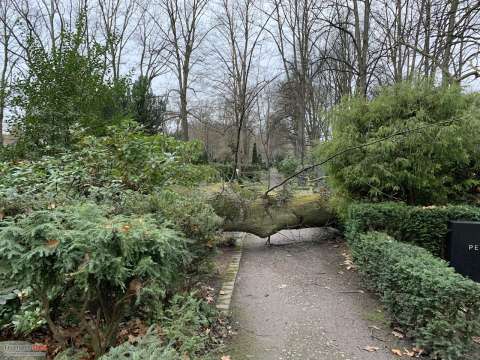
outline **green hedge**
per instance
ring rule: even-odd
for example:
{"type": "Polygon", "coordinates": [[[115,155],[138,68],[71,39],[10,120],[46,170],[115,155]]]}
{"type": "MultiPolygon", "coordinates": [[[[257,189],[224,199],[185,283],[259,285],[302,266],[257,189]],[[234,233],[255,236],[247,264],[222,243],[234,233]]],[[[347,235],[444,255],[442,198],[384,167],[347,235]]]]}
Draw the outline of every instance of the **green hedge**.
{"type": "Polygon", "coordinates": [[[425,207],[419,206],[409,206],[403,203],[398,203],[388,202],[375,204],[369,203],[358,203],[350,206],[346,221],[346,226],[347,238],[356,238],[357,234],[369,231],[378,231],[385,232],[399,241],[409,243],[420,246],[428,250],[433,254],[439,256],[443,256],[444,242],[447,236],[447,228],[449,220],[460,220],[480,221],[480,207],[452,205],[448,206],[425,207]]]}
{"type": "Polygon", "coordinates": [[[417,346],[430,351],[432,358],[438,357],[449,360],[462,359],[471,346],[472,336],[480,334],[480,285],[458,274],[444,261],[432,255],[424,249],[413,245],[398,242],[384,233],[372,232],[359,235],[351,243],[354,260],[370,285],[380,294],[382,301],[391,314],[395,322],[408,331],[416,340],[417,346]]]}

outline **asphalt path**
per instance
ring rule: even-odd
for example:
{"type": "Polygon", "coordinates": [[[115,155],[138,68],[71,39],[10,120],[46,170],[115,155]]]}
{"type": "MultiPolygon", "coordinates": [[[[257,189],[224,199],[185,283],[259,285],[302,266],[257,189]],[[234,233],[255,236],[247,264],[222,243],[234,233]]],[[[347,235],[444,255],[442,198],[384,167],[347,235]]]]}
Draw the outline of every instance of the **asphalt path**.
{"type": "Polygon", "coordinates": [[[232,339],[227,352],[233,360],[253,359],[264,360],[291,360],[295,359],[338,360],[391,360],[400,358],[392,353],[391,349],[411,348],[410,344],[394,336],[377,298],[363,287],[358,273],[345,265],[346,245],[327,229],[306,229],[297,231],[284,231],[272,237],[273,246],[267,247],[264,240],[248,234],[244,243],[244,251],[232,300],[232,310],[233,326],[237,333],[232,339]]]}

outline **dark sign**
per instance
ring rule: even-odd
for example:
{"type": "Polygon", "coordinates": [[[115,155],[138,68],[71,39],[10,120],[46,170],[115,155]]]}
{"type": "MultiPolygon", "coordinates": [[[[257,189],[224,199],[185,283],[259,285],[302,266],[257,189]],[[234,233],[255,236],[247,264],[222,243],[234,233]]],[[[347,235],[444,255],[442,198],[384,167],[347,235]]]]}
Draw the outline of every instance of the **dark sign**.
{"type": "Polygon", "coordinates": [[[480,222],[464,221],[449,221],[449,234],[447,242],[447,248],[446,257],[452,267],[459,273],[475,281],[480,282],[480,222]]]}

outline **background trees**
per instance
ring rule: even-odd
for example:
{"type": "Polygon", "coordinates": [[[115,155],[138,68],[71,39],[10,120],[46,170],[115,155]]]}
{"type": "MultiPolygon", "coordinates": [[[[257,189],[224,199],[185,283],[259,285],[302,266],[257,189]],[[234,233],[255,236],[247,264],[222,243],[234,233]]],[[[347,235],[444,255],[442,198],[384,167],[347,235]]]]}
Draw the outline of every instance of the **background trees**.
{"type": "Polygon", "coordinates": [[[94,59],[102,48],[102,61],[99,65],[102,82],[115,86],[124,82],[127,95],[135,98],[136,105],[123,106],[136,118],[141,118],[150,132],[163,131],[185,139],[208,139],[211,159],[236,162],[239,167],[249,164],[254,142],[264,159],[268,151],[260,144],[267,138],[270,143],[282,144],[282,153],[292,152],[303,162],[308,160],[308,148],[331,137],[331,126],[327,112],[345,96],[355,95],[370,98],[375,95],[377,87],[420,77],[427,77],[445,85],[459,84],[473,90],[478,89],[480,40],[480,6],[476,0],[349,0],[345,1],[329,0],[320,3],[310,0],[178,0],[134,1],[98,0],[94,2],[66,0],[4,0],[0,12],[0,114],[5,131],[7,120],[13,120],[18,106],[7,99],[15,98],[12,85],[29,79],[38,57],[33,51],[32,45],[53,57],[67,50],[68,35],[76,30],[80,17],[84,26],[81,33],[82,43],[74,51],[88,59],[94,59]],[[277,126],[264,126],[274,121],[277,126]],[[150,115],[140,114],[149,109],[150,115]]]}

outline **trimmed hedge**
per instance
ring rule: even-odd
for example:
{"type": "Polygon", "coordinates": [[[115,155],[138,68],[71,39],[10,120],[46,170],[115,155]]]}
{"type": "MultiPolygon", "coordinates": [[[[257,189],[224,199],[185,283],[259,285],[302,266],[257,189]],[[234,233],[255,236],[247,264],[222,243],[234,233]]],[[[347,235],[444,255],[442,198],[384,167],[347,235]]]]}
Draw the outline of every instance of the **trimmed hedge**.
{"type": "Polygon", "coordinates": [[[397,323],[409,332],[416,340],[416,345],[429,351],[432,358],[438,357],[449,360],[462,359],[472,344],[472,337],[480,334],[480,285],[458,274],[444,261],[432,255],[426,250],[416,246],[399,242],[384,233],[372,232],[364,234],[357,234],[354,241],[350,241],[354,260],[370,286],[380,294],[383,303],[397,323]]]}
{"type": "Polygon", "coordinates": [[[443,255],[444,246],[447,235],[448,220],[459,220],[480,221],[480,207],[455,205],[445,206],[432,206],[428,207],[416,206],[409,206],[403,203],[385,202],[387,203],[357,203],[350,206],[346,221],[346,227],[347,237],[355,239],[359,233],[363,233],[369,231],[378,231],[385,232],[399,241],[420,246],[428,250],[433,254],[439,256],[443,255]]]}

